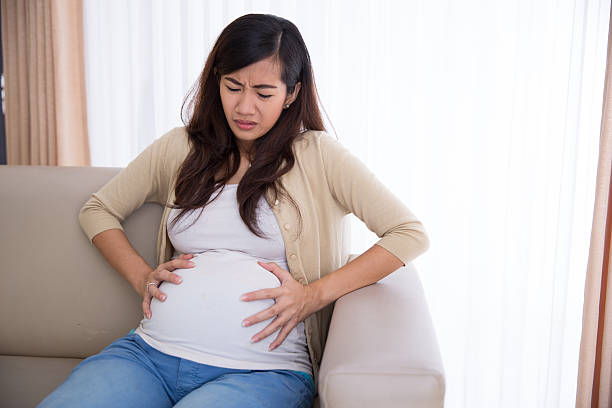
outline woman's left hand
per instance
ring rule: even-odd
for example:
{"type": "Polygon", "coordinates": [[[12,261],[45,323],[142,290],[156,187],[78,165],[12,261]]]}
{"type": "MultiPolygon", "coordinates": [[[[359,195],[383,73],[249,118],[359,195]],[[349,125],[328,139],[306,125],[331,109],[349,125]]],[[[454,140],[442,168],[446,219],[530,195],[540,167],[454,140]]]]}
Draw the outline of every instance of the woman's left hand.
{"type": "Polygon", "coordinates": [[[281,283],[281,287],[264,289],[243,294],[240,299],[244,301],[249,301],[263,299],[275,299],[274,305],[254,315],[247,318],[243,321],[243,326],[250,326],[254,324],[278,316],[267,327],[252,337],[251,341],[256,342],[267,337],[282,327],[277,337],[270,345],[269,350],[272,350],[280,345],[297,324],[316,311],[314,306],[312,288],[307,285],[303,285],[294,279],[289,272],[281,268],[274,262],[265,263],[258,260],[258,264],[274,274],[281,283]]]}

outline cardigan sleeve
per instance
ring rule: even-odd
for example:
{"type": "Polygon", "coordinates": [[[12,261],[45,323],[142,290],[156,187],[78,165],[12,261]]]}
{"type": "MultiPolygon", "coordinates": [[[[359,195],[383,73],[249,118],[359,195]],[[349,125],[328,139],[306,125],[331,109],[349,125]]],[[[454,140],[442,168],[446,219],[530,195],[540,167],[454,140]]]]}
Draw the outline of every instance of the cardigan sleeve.
{"type": "Polygon", "coordinates": [[[339,142],[325,132],[320,132],[319,143],[329,189],[333,197],[346,213],[352,213],[366,224],[367,228],[381,238],[375,244],[386,249],[406,264],[427,250],[429,246],[429,238],[423,225],[399,198],[388,188],[368,169],[364,163],[339,142]]]}
{"type": "Polygon", "coordinates": [[[156,202],[164,206],[167,194],[168,176],[164,159],[167,153],[168,142],[175,128],[157,139],[140,153],[125,167],[89,198],[80,209],[78,217],[80,225],[90,241],[99,233],[109,229],[123,229],[121,222],[145,202],[156,202]]]}

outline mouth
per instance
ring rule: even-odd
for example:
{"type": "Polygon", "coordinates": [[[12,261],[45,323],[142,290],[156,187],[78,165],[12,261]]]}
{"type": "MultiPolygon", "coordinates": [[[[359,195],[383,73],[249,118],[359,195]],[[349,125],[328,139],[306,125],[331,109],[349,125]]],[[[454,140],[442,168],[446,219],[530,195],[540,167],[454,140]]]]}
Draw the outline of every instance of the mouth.
{"type": "Polygon", "coordinates": [[[251,129],[257,125],[257,123],[256,122],[241,120],[234,120],[234,121],[238,126],[239,128],[243,130],[247,130],[251,129]]]}

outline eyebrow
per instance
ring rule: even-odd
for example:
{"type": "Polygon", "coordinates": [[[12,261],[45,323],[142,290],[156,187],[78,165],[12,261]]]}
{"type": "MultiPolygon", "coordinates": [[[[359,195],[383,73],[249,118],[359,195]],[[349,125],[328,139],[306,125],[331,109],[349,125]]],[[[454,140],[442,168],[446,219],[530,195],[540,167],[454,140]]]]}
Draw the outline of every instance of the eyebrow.
{"type": "MultiPolygon", "coordinates": [[[[253,88],[262,89],[276,89],[277,87],[272,85],[264,84],[259,84],[261,85],[257,85],[253,86],[253,88]]],[[[225,79],[237,85],[243,86],[243,84],[231,77],[225,77],[225,79]]]]}

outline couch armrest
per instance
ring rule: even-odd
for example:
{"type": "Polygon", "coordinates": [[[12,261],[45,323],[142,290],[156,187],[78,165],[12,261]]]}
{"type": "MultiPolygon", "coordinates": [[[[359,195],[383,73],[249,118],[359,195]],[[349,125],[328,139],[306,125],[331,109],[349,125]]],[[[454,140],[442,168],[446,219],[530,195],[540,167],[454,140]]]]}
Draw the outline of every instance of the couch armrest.
{"type": "MultiPolygon", "coordinates": [[[[416,268],[410,263],[376,283],[347,294],[336,301],[322,360],[319,379],[319,397],[321,408],[350,407],[442,407],[444,403],[445,377],[439,347],[424,292],[416,268]]],[[[349,261],[358,255],[352,254],[349,261]]]]}

